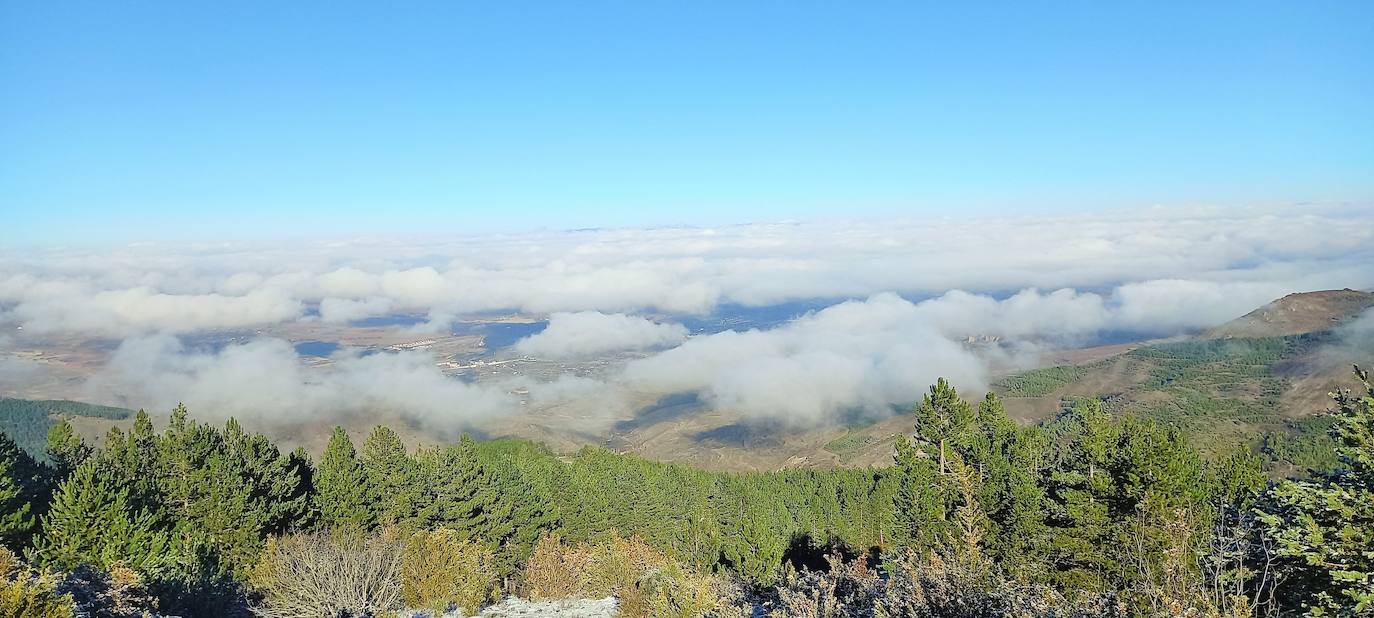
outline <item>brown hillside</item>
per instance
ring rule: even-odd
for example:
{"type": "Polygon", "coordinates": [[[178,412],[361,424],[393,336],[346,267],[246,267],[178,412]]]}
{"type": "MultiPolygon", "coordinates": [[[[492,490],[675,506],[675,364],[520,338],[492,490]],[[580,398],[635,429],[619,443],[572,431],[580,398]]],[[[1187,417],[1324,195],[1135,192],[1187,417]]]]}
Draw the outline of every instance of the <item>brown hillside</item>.
{"type": "Polygon", "coordinates": [[[1330,329],[1374,306],[1374,293],[1348,289],[1290,294],[1232,321],[1204,333],[1203,338],[1263,337],[1303,334],[1330,329]]]}

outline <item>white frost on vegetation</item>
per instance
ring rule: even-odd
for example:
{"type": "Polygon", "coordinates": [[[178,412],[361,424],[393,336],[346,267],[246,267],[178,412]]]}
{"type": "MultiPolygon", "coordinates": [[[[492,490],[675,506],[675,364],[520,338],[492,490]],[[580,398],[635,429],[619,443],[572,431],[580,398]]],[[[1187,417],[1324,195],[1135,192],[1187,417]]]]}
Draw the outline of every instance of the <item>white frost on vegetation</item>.
{"type": "MultiPolygon", "coordinates": [[[[616,615],[617,601],[614,597],[599,599],[571,599],[551,601],[529,601],[514,597],[509,597],[500,603],[487,607],[477,615],[481,618],[612,618],[616,615]]],[[[436,616],[425,610],[412,610],[399,614],[406,618],[460,618],[465,615],[456,611],[436,616]]]]}

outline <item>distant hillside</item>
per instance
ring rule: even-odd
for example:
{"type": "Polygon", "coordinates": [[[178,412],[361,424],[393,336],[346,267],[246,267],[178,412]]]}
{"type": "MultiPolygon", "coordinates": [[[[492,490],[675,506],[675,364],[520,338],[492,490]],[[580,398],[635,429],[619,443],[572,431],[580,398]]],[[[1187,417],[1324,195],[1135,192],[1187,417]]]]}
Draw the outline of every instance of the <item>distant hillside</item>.
{"type": "Polygon", "coordinates": [[[63,416],[98,418],[116,420],[129,419],[134,411],[122,408],[90,404],[65,400],[35,400],[0,398],[0,431],[8,435],[22,448],[37,457],[44,456],[47,432],[55,422],[54,417],[63,416]]]}
{"type": "Polygon", "coordinates": [[[1266,337],[1293,335],[1323,331],[1332,328],[1374,306],[1374,293],[1348,289],[1290,294],[1232,321],[1204,333],[1205,338],[1266,337]]]}
{"type": "Polygon", "coordinates": [[[1332,465],[1330,444],[1326,435],[1327,420],[1319,414],[1330,405],[1325,393],[1352,385],[1350,363],[1370,363],[1374,350],[1357,352],[1365,357],[1353,358],[1348,348],[1337,347],[1337,338],[1330,330],[1280,336],[1201,339],[1141,347],[1118,356],[1086,364],[1037,369],[1005,378],[994,387],[1006,400],[1009,411],[1025,420],[1047,420],[1078,397],[1100,398],[1109,410],[1153,419],[1183,428],[1202,451],[1216,454],[1241,443],[1260,448],[1269,456],[1277,473],[1332,465]]]}

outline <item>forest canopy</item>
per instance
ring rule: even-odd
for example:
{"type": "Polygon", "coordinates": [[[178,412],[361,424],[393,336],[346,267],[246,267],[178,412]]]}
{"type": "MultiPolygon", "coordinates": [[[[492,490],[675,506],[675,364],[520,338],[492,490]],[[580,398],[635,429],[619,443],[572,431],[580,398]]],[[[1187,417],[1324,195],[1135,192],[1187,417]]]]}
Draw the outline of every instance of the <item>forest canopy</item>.
{"type": "Polygon", "coordinates": [[[221,427],[198,422],[179,406],[161,433],[141,410],[128,431],[113,428],[98,447],[87,446],[64,420],[49,431],[45,458],[33,458],[10,437],[0,437],[0,535],[6,547],[4,597],[62,609],[117,604],[183,615],[309,615],[313,611],[373,616],[420,606],[471,612],[510,593],[536,597],[615,595],[625,615],[746,615],[756,606],[779,615],[1313,615],[1366,616],[1374,605],[1374,393],[1337,393],[1328,426],[1340,467],[1301,480],[1272,482],[1262,473],[1259,456],[1244,449],[1206,459],[1174,428],[1106,412],[1099,400],[1081,400],[1052,421],[1024,428],[1011,420],[993,393],[971,403],[940,379],[913,410],[912,434],[899,437],[891,466],[859,469],[794,469],[757,473],[711,472],[588,447],[565,459],[530,441],[461,439],[443,447],[409,450],[392,429],[379,425],[358,445],[339,427],[317,462],[303,450],[287,452],[231,419],[221,427]],[[376,576],[386,594],[326,595],[347,606],[287,611],[317,591],[302,591],[300,573],[335,573],[348,565],[390,565],[376,576]],[[104,596],[89,594],[90,581],[107,581],[104,596]]]}

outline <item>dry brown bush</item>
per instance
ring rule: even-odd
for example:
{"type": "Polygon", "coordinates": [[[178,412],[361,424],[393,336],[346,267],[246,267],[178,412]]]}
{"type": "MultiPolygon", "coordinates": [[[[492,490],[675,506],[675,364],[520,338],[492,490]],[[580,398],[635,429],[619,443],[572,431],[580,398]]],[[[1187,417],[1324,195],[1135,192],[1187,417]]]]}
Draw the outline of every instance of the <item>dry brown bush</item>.
{"type": "Polygon", "coordinates": [[[593,560],[592,548],[585,544],[566,546],[556,536],[545,536],[539,541],[527,562],[522,573],[523,593],[528,597],[535,600],[563,599],[579,595],[591,595],[589,576],[593,560]]]}
{"type": "Polygon", "coordinates": [[[401,565],[402,595],[408,607],[430,609],[441,614],[455,608],[461,608],[465,615],[474,613],[484,605],[497,599],[497,579],[493,570],[491,552],[478,543],[462,539],[452,530],[441,529],[429,532],[417,532],[407,539],[401,565]]]}
{"type": "Polygon", "coordinates": [[[534,599],[591,598],[614,596],[619,600],[618,616],[629,618],[653,616],[679,618],[733,614],[730,603],[722,597],[719,585],[713,577],[695,573],[636,538],[614,538],[605,543],[566,545],[553,537],[545,537],[536,547],[523,572],[524,594],[534,599]]]}
{"type": "Polygon", "coordinates": [[[259,562],[250,573],[249,583],[262,597],[262,603],[253,611],[264,618],[314,618],[343,616],[386,615],[402,608],[400,572],[405,545],[404,540],[394,531],[371,536],[358,531],[337,530],[328,532],[301,533],[270,538],[259,562]]]}

